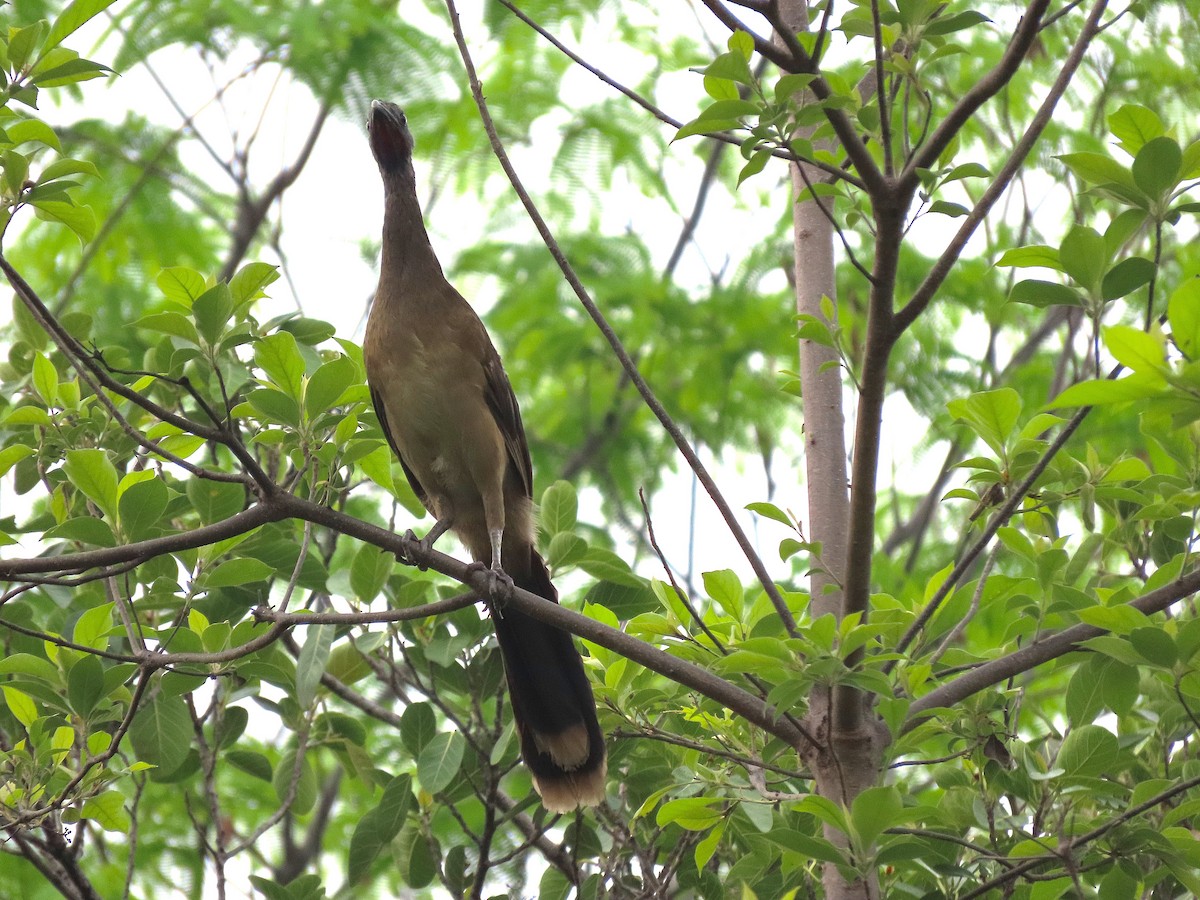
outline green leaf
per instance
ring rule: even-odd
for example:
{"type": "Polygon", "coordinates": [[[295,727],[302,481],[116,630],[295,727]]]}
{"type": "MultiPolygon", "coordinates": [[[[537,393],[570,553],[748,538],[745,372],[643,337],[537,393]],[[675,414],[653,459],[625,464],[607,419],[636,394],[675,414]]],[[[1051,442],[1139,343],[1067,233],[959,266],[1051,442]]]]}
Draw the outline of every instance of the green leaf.
{"type": "Polygon", "coordinates": [[[1200,354],[1200,278],[1190,278],[1171,294],[1168,304],[1168,318],[1171,328],[1172,338],[1181,351],[1190,359],[1195,360],[1200,354]]]}
{"type": "Polygon", "coordinates": [[[105,603],[86,610],[80,616],[76,622],[72,636],[72,642],[98,650],[106,650],[109,644],[109,634],[113,626],[112,610],[113,603],[105,603]]]}
{"type": "Polygon", "coordinates": [[[465,750],[465,741],[460,732],[442,732],[432,737],[421,751],[417,761],[417,777],[423,789],[429,793],[436,794],[448,786],[458,773],[465,750]]]}
{"type": "Polygon", "coordinates": [[[1131,172],[1107,155],[1091,152],[1078,152],[1057,157],[1078,177],[1085,182],[1096,185],[1112,183],[1129,188],[1134,188],[1131,172]]]}
{"type": "Polygon", "coordinates": [[[1077,613],[1081,620],[1087,623],[1114,633],[1118,635],[1127,635],[1135,629],[1148,626],[1152,624],[1147,616],[1132,606],[1126,605],[1118,605],[1113,607],[1097,606],[1081,610],[1077,613]]]}
{"type": "Polygon", "coordinates": [[[748,62],[751,58],[755,49],[754,38],[748,33],[741,30],[736,30],[730,36],[727,41],[728,50],[739,52],[748,62]]]}
{"type": "Polygon", "coordinates": [[[277,266],[261,262],[251,262],[242,267],[229,282],[230,288],[235,306],[240,307],[244,304],[263,296],[263,288],[276,281],[280,276],[277,266]]]}
{"type": "Polygon", "coordinates": [[[1089,724],[1072,729],[1064,739],[1054,762],[1070,776],[1095,776],[1102,775],[1118,761],[1119,747],[1116,737],[1100,726],[1089,724]]]}
{"type": "Polygon", "coordinates": [[[574,486],[568,482],[559,480],[551,485],[542,493],[540,511],[540,523],[543,530],[551,536],[566,532],[573,532],[577,522],[578,502],[574,486]]]}
{"type": "Polygon", "coordinates": [[[925,25],[924,32],[925,36],[939,36],[970,28],[982,23],[992,21],[986,16],[977,10],[964,10],[950,15],[937,17],[925,25]]]}
{"type": "Polygon", "coordinates": [[[776,103],[781,103],[806,89],[811,83],[815,76],[809,74],[789,73],[781,76],[774,87],[774,98],[776,103]]]}
{"type": "Polygon", "coordinates": [[[108,790],[87,799],[80,810],[80,818],[95,821],[103,829],[110,832],[128,834],[132,826],[131,818],[125,808],[125,797],[118,790],[108,790]]]}
{"type": "Polygon", "coordinates": [[[331,645],[336,632],[336,626],[329,624],[308,626],[308,635],[297,659],[296,678],[296,700],[302,709],[308,709],[315,699],[317,690],[329,659],[331,645]]]}
{"type": "Polygon", "coordinates": [[[33,455],[35,451],[31,447],[18,443],[9,445],[0,451],[0,476],[4,475],[15,465],[25,459],[33,455]]]}
{"type": "Polygon", "coordinates": [[[47,50],[56,47],[86,23],[110,6],[115,0],[73,0],[55,19],[43,48],[47,50]]]}
{"type": "MultiPolygon", "coordinates": [[[[299,770],[291,811],[297,815],[305,815],[314,807],[317,798],[318,788],[317,776],[306,754],[299,762],[299,770]]],[[[290,789],[296,772],[297,756],[295,748],[289,748],[284,753],[273,774],[273,786],[277,797],[281,803],[286,801],[290,789]]]]}
{"type": "Polygon", "coordinates": [[[1178,186],[1182,161],[1182,150],[1177,142],[1170,137],[1162,136],[1148,141],[1137,153],[1132,166],[1132,173],[1135,184],[1151,198],[1158,201],[1163,200],[1178,186]]]}
{"type": "Polygon", "coordinates": [[[1039,267],[1048,268],[1058,271],[1063,271],[1059,258],[1059,251],[1055,248],[1045,245],[1033,245],[1025,247],[1014,248],[1007,251],[996,261],[995,266],[1030,267],[1039,267]]]}
{"type": "Polygon", "coordinates": [[[124,536],[131,541],[141,540],[149,536],[162,525],[161,517],[165,511],[170,498],[170,493],[161,479],[155,477],[133,484],[120,494],[118,506],[118,520],[124,536]]]}
{"type": "Polygon", "coordinates": [[[560,532],[552,537],[546,552],[546,563],[552,570],[567,566],[573,566],[585,557],[587,550],[587,542],[572,532],[560,532]]]}
{"type": "Polygon", "coordinates": [[[203,578],[204,589],[210,590],[221,587],[229,587],[263,581],[275,575],[275,568],[262,561],[249,557],[226,560],[220,564],[203,578]]]}
{"type": "Polygon", "coordinates": [[[300,410],[297,400],[284,391],[271,387],[251,391],[247,396],[247,401],[251,408],[267,421],[298,428],[300,422],[300,410]]]}
{"type": "Polygon", "coordinates": [[[311,420],[332,409],[335,403],[342,395],[358,378],[358,368],[349,358],[341,356],[321,365],[304,386],[304,406],[307,417],[311,420]]]}
{"type": "Polygon", "coordinates": [[[1114,266],[1104,275],[1101,287],[1101,296],[1107,302],[1126,296],[1151,281],[1155,273],[1154,263],[1144,258],[1134,256],[1121,261],[1114,266]]]}
{"type": "Polygon", "coordinates": [[[1059,257],[1063,269],[1069,276],[1090,293],[1096,293],[1107,264],[1106,245],[1103,237],[1092,228],[1085,226],[1075,226],[1070,230],[1060,246],[1059,257]]]}
{"type": "Polygon", "coordinates": [[[424,701],[409,704],[401,715],[400,734],[403,744],[412,756],[418,756],[437,733],[436,719],[431,705],[424,701]]]}
{"type": "Polygon", "coordinates": [[[754,152],[754,153],[740,171],[737,180],[737,186],[739,186],[747,179],[761,172],[772,155],[770,149],[761,149],[754,152]]]}
{"type": "Polygon", "coordinates": [[[1047,406],[1052,408],[1076,406],[1087,406],[1117,403],[1144,399],[1158,395],[1163,392],[1165,385],[1160,376],[1151,377],[1139,375],[1135,375],[1114,381],[1105,379],[1085,381],[1068,387],[1047,406]]]}
{"type": "Polygon", "coordinates": [[[38,719],[36,704],[27,694],[13,687],[6,685],[0,685],[0,689],[3,693],[7,706],[15,718],[28,730],[38,719]]]}
{"type": "Polygon", "coordinates": [[[0,675],[11,675],[16,674],[32,676],[56,687],[60,684],[60,674],[58,669],[45,658],[27,653],[13,653],[0,659],[0,675]]]}
{"type": "Polygon", "coordinates": [[[816,860],[844,866],[849,863],[837,847],[823,837],[810,835],[795,829],[777,827],[764,836],[770,841],[789,853],[799,853],[806,857],[816,860]]]}
{"type": "Polygon", "coordinates": [[[666,802],[659,809],[656,815],[656,824],[661,827],[672,823],[690,831],[704,831],[717,825],[725,816],[723,809],[714,809],[715,806],[723,806],[725,801],[720,798],[689,797],[674,799],[666,802]]]}
{"type": "Polygon", "coordinates": [[[82,243],[90,241],[95,235],[96,226],[94,214],[90,208],[63,201],[53,200],[38,200],[30,203],[35,210],[37,217],[44,220],[57,222],[66,226],[79,237],[82,243]]]}
{"type": "Polygon", "coordinates": [[[1108,117],[1108,124],[1111,132],[1120,142],[1120,147],[1132,156],[1136,156],[1146,143],[1165,134],[1166,129],[1156,113],[1143,106],[1128,104],[1122,106],[1108,117]]]}
{"type": "Polygon", "coordinates": [[[30,79],[30,83],[47,88],[77,83],[106,75],[112,71],[109,67],[93,61],[76,57],[45,69],[39,68],[30,79]]]}
{"type": "Polygon", "coordinates": [[[645,587],[645,581],[634,573],[623,559],[612,551],[598,547],[589,547],[586,556],[579,561],[579,567],[594,578],[604,580],[631,587],[645,587]]]}
{"type": "Polygon", "coordinates": [[[115,521],[117,516],[117,497],[118,477],[117,472],[104,450],[92,448],[68,450],[63,468],[70,482],[74,485],[100,509],[105,516],[115,521]]]}
{"type": "Polygon", "coordinates": [[[16,120],[4,128],[13,147],[32,142],[45,145],[56,150],[62,151],[58,134],[54,134],[54,129],[40,119],[29,118],[16,120]]]}
{"type": "Polygon", "coordinates": [[[221,758],[237,768],[263,781],[270,783],[273,777],[272,765],[265,755],[254,751],[230,750],[223,754],[221,758]]]}
{"type": "Polygon", "coordinates": [[[82,516],[69,519],[59,525],[44,531],[44,540],[64,540],[78,542],[103,547],[115,547],[118,542],[111,525],[103,519],[89,516],[82,516]]]}
{"type": "Polygon", "coordinates": [[[753,78],[747,59],[742,53],[735,51],[730,51],[719,56],[702,71],[705,75],[710,77],[724,79],[748,86],[753,83],[753,78]]]}
{"type": "Polygon", "coordinates": [[[1111,657],[1093,654],[1077,667],[1068,684],[1066,695],[1066,712],[1072,725],[1079,726],[1092,723],[1103,707],[1121,715],[1129,711],[1139,694],[1139,683],[1137,669],[1111,657]]]}
{"type": "Polygon", "coordinates": [[[931,214],[940,214],[948,216],[952,218],[961,217],[969,215],[970,210],[961,204],[943,200],[937,200],[930,204],[928,211],[931,214]]]}
{"type": "Polygon", "coordinates": [[[350,585],[357,599],[364,604],[372,602],[382,591],[395,566],[395,558],[392,554],[370,544],[363,543],[355,554],[350,569],[350,585]]]}
{"type": "Polygon", "coordinates": [[[137,759],[156,765],[164,775],[169,775],[181,767],[187,758],[193,736],[191,719],[183,698],[159,690],[148,701],[144,700],[133,718],[129,733],[137,759]]]}
{"type": "Polygon", "coordinates": [[[199,336],[191,319],[177,312],[161,312],[147,315],[133,323],[135,327],[159,332],[174,336],[194,345],[199,345],[199,336]]]}
{"type": "Polygon", "coordinates": [[[190,308],[195,299],[204,293],[206,286],[205,278],[198,272],[186,267],[169,267],[161,270],[156,279],[156,284],[167,298],[190,308]]]}
{"type": "Polygon", "coordinates": [[[788,514],[774,504],[766,502],[753,502],[746,505],[745,509],[764,517],[781,523],[790,527],[794,526],[788,514]]]}
{"type": "Polygon", "coordinates": [[[956,398],[946,404],[951,415],[965,423],[996,452],[997,456],[1003,457],[1007,442],[1014,430],[1022,407],[1020,396],[1012,388],[1002,388],[997,390],[975,393],[966,398],[956,398]]]}
{"type": "Polygon", "coordinates": [[[707,594],[723,608],[727,614],[737,621],[741,621],[744,595],[743,587],[737,575],[733,570],[726,569],[702,573],[703,581],[707,594]]]}
{"type": "Polygon", "coordinates": [[[1178,652],[1174,639],[1161,627],[1153,625],[1134,629],[1129,635],[1129,639],[1135,650],[1153,666],[1168,669],[1172,668],[1178,660],[1178,652]]]}
{"type": "Polygon", "coordinates": [[[68,673],[68,698],[74,712],[85,719],[89,716],[103,695],[104,687],[103,667],[98,657],[91,655],[82,655],[71,667],[68,673]]]}
{"type": "Polygon", "coordinates": [[[392,779],[385,787],[379,804],[367,812],[358,823],[351,837],[348,856],[348,881],[353,884],[366,875],[371,864],[383,848],[399,834],[412,802],[412,785],[410,775],[401,775],[392,779]]]}
{"type": "Polygon", "coordinates": [[[1114,325],[1103,329],[1104,343],[1108,350],[1120,362],[1135,372],[1148,375],[1160,375],[1166,371],[1165,349],[1161,340],[1153,335],[1128,326],[1114,325]]]}
{"type": "Polygon", "coordinates": [[[46,166],[37,180],[39,185],[48,183],[71,175],[82,174],[99,177],[99,172],[95,165],[88,161],[69,158],[60,158],[46,166]]]}
{"type": "Polygon", "coordinates": [[[1034,279],[1027,279],[1016,283],[1010,292],[1009,301],[1031,305],[1040,308],[1044,308],[1055,305],[1082,306],[1081,299],[1076,291],[1062,284],[1034,279]]]}
{"type": "Polygon", "coordinates": [[[271,382],[282,390],[291,398],[298,401],[302,397],[303,380],[305,365],[295,338],[288,332],[278,332],[263,339],[256,344],[254,354],[256,363],[263,371],[271,382]]]}
{"type": "Polygon", "coordinates": [[[40,46],[50,27],[44,19],[14,31],[10,29],[7,52],[10,65],[14,72],[21,72],[32,60],[33,54],[40,46]]]}
{"type": "Polygon", "coordinates": [[[47,357],[36,351],[33,357],[32,378],[35,389],[45,404],[50,408],[57,404],[59,382],[57,370],[47,357]]]}
{"type": "Polygon", "coordinates": [[[232,295],[229,286],[224,283],[219,283],[206,291],[194,300],[192,308],[198,332],[209,346],[215,346],[220,340],[232,316],[234,308],[232,295]]]}
{"type": "Polygon", "coordinates": [[[246,501],[246,490],[243,485],[200,478],[192,478],[187,481],[186,494],[193,508],[198,513],[203,524],[209,524],[226,519],[242,511],[246,501]]]}
{"type": "Polygon", "coordinates": [[[717,850],[726,828],[729,819],[722,819],[703,839],[696,844],[694,852],[694,859],[698,873],[703,870],[717,850]]]}
{"type": "Polygon", "coordinates": [[[897,824],[901,815],[903,806],[898,789],[894,786],[890,785],[866,789],[854,798],[851,807],[851,823],[864,848],[873,846],[883,831],[897,824]]]}

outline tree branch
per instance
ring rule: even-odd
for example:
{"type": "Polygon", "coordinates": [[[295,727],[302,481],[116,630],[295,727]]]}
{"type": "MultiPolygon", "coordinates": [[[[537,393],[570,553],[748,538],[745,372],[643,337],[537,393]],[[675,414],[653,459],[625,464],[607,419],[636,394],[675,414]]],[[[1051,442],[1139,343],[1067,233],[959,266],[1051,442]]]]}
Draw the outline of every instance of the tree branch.
{"type": "MultiPolygon", "coordinates": [[[[332,509],[289,494],[281,494],[270,502],[287,515],[309,521],[390,551],[460,581],[479,597],[489,597],[499,604],[508,604],[532,617],[605,647],[716,701],[757,726],[795,747],[812,743],[810,736],[784,719],[778,710],[748,692],[694,664],[673,656],[647,643],[522,589],[514,588],[507,594],[497,589],[491,572],[472,567],[436,550],[421,551],[406,539],[387,530],[332,509]]],[[[175,653],[174,658],[190,655],[175,653]]]]}
{"type": "Polygon", "coordinates": [[[1098,0],[1062,67],[1046,98],[1042,103],[1004,166],[965,219],[946,249],[934,264],[908,302],[896,315],[896,326],[899,331],[905,331],[925,309],[957,261],[971,236],[1000,197],[1006,190],[1052,117],[1057,104],[1065,92],[1097,31],[1098,23],[1108,0],[1098,0]]]}
{"type": "MultiPolygon", "coordinates": [[[[929,692],[912,703],[903,730],[909,731],[939,708],[951,707],[978,692],[1080,648],[1076,645],[1086,640],[1108,633],[1105,629],[1081,623],[1026,646],[1008,655],[988,662],[929,692]]],[[[1200,590],[1200,566],[1183,575],[1175,581],[1131,601],[1128,605],[1148,615],[1165,609],[1200,590]]]]}
{"type": "Polygon", "coordinates": [[[931,168],[945,149],[981,106],[1005,87],[1014,75],[1038,36],[1040,22],[1050,4],[1050,0],[1031,0],[998,64],[974,84],[945,116],[926,142],[915,150],[899,177],[900,183],[915,188],[919,182],[918,170],[931,168]]]}

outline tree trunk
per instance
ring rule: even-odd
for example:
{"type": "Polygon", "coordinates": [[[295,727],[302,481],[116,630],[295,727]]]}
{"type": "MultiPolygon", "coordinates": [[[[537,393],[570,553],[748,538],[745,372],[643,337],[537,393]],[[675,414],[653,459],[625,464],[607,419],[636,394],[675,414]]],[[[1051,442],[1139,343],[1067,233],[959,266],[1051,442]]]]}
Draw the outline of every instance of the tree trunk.
{"type": "MultiPolygon", "coordinates": [[[[803,402],[808,510],[804,536],[822,547],[810,578],[811,608],[814,618],[829,613],[842,618],[849,524],[849,501],[842,370],[837,349],[802,338],[799,343],[801,387],[803,402]]],[[[806,760],[814,776],[817,793],[839,804],[849,806],[855,796],[877,783],[886,733],[874,727],[874,721],[864,716],[865,727],[843,734],[831,717],[832,690],[819,686],[810,697],[806,725],[825,745],[806,760]]],[[[834,324],[821,309],[823,298],[836,299],[833,225],[816,201],[809,199],[793,204],[796,313],[834,324]]],[[[835,865],[826,863],[823,874],[826,900],[880,897],[877,877],[847,880],[835,865]]],[[[808,29],[806,0],[781,0],[780,9],[783,19],[797,31],[808,29]]],[[[807,185],[826,180],[824,173],[814,167],[791,164],[793,195],[798,197],[807,185]]],[[[827,826],[824,836],[840,847],[847,847],[847,836],[827,826]]]]}

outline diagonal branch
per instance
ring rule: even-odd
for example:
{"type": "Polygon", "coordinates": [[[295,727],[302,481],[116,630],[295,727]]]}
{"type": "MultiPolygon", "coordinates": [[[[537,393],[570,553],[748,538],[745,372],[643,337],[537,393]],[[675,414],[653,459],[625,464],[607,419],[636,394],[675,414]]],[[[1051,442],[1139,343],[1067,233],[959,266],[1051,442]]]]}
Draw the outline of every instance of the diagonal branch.
{"type": "Polygon", "coordinates": [[[293,163],[278,173],[259,197],[255,198],[244,196],[239,204],[239,215],[232,233],[233,242],[220,276],[223,281],[232,278],[266,217],[272,204],[296,181],[310,158],[325,123],[331,111],[330,101],[324,101],[321,106],[300,152],[293,163]]]}
{"type": "Polygon", "coordinates": [[[900,183],[916,186],[919,178],[918,170],[932,167],[942,153],[981,106],[1004,88],[1016,73],[1039,34],[1041,20],[1050,4],[1050,0],[1031,0],[998,64],[975,83],[959,100],[943,119],[926,142],[913,153],[900,176],[900,183]]]}
{"type": "Polygon", "coordinates": [[[700,693],[722,704],[738,715],[794,747],[804,747],[817,744],[808,733],[781,717],[780,711],[741,688],[688,661],[673,656],[643,641],[524,590],[515,588],[501,596],[490,572],[473,567],[436,550],[421,551],[418,544],[390,531],[333,509],[290,494],[280,493],[268,502],[286,516],[302,519],[372,544],[453,578],[468,587],[479,597],[492,597],[546,623],[600,645],[700,693]]]}
{"type": "Polygon", "coordinates": [[[0,559],[0,581],[20,580],[21,575],[64,572],[80,572],[91,568],[112,566],[123,563],[144,561],[161,555],[200,547],[248,532],[264,524],[286,518],[286,514],[272,503],[259,503],[222,521],[186,531],[119,546],[52,556],[42,556],[25,559],[0,559]]]}
{"type": "Polygon", "coordinates": [[[473,95],[495,154],[535,226],[580,302],[599,329],[645,402],[671,437],[722,515],[727,526],[744,553],[789,634],[797,634],[795,619],[782,595],[721,492],[685,436],[647,384],[621,341],[573,270],[541,214],[524,188],[503,147],[484,99],[481,85],[463,35],[458,13],[453,0],[446,0],[456,41],[465,66],[473,95]]]}
{"type": "MultiPolygon", "coordinates": [[[[903,730],[907,732],[929,716],[934,709],[953,706],[976,693],[1078,649],[1081,642],[1108,633],[1105,629],[1081,623],[1021,648],[1005,656],[988,662],[929,692],[912,703],[903,730]]],[[[1127,605],[1148,615],[1165,609],[1200,590],[1200,568],[1195,568],[1177,579],[1132,601],[1127,605]]]]}
{"type": "Polygon", "coordinates": [[[958,259],[973,233],[1008,187],[1052,117],[1056,106],[1068,87],[1091,42],[1098,32],[1099,20],[1107,4],[1107,0],[1098,0],[1079,35],[1048,94],[1001,170],[962,224],[949,245],[932,267],[909,301],[896,315],[896,327],[898,331],[906,330],[926,308],[958,259]]]}

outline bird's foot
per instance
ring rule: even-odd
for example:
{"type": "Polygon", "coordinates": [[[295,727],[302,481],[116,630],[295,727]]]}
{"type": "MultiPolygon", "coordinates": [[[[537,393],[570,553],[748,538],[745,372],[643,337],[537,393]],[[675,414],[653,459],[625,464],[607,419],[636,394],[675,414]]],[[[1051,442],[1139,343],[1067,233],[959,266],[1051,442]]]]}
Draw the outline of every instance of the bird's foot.
{"type": "MultiPolygon", "coordinates": [[[[404,536],[406,540],[415,543],[422,555],[426,553],[431,549],[432,545],[428,540],[428,536],[419,540],[412,529],[408,529],[404,536]]],[[[411,558],[406,561],[417,567],[421,571],[425,571],[429,568],[424,562],[418,559],[411,558]]]]}
{"type": "Polygon", "coordinates": [[[497,615],[502,615],[501,611],[504,604],[511,598],[514,585],[513,578],[501,569],[487,566],[482,562],[476,561],[468,564],[468,572],[484,571],[489,574],[489,582],[485,599],[492,601],[492,605],[497,615]]]}

